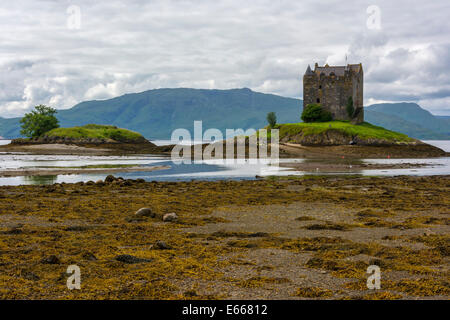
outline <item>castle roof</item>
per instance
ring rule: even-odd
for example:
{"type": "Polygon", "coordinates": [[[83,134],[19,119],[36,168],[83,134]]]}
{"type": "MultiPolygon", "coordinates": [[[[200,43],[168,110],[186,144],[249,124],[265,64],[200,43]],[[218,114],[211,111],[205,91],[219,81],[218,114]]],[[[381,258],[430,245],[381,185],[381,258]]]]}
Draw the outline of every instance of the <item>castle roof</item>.
{"type": "Polygon", "coordinates": [[[327,76],[328,76],[332,73],[333,73],[337,76],[344,76],[345,72],[345,71],[349,70],[358,73],[362,71],[362,67],[361,64],[349,64],[346,66],[329,66],[328,64],[322,67],[320,67],[316,64],[314,72],[315,73],[319,76],[323,73],[327,76]]]}

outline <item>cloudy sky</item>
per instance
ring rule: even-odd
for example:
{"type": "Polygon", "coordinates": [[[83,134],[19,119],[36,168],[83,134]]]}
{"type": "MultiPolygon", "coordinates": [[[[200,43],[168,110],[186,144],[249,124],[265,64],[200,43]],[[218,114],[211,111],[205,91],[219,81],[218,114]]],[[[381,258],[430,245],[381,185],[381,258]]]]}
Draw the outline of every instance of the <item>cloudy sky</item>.
{"type": "Polygon", "coordinates": [[[414,101],[435,114],[450,116],[450,2],[446,0],[404,0],[396,1],[332,0],[326,1],[310,0],[121,0],[96,1],[80,0],[16,0],[0,2],[0,117],[19,116],[37,104],[46,104],[59,109],[68,108],[84,100],[105,99],[128,93],[166,87],[181,87],[226,89],[247,87],[257,91],[291,97],[302,97],[302,76],[308,64],[323,63],[343,65],[347,54],[349,64],[362,62],[365,73],[365,104],[386,101],[414,101]]]}

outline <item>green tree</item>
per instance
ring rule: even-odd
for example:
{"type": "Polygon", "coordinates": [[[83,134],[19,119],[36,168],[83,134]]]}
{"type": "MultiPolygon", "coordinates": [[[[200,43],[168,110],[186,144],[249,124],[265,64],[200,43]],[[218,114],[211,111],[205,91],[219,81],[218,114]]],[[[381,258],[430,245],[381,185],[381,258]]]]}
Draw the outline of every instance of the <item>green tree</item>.
{"type": "Polygon", "coordinates": [[[268,122],[270,127],[273,128],[274,128],[277,122],[277,120],[275,112],[270,112],[267,114],[267,118],[266,118],[268,122]]]}
{"type": "Polygon", "coordinates": [[[20,121],[22,124],[20,133],[25,136],[30,137],[38,137],[47,132],[55,128],[59,128],[59,124],[58,120],[55,116],[57,110],[47,106],[43,105],[39,105],[34,108],[36,109],[26,114],[20,121]]]}
{"type": "Polygon", "coordinates": [[[347,103],[346,109],[349,117],[352,118],[354,115],[355,110],[352,96],[349,96],[347,103]]]}
{"type": "Polygon", "coordinates": [[[323,109],[320,104],[308,104],[304,109],[302,113],[301,118],[304,122],[308,123],[309,122],[324,122],[331,121],[332,117],[331,113],[323,109]]]}

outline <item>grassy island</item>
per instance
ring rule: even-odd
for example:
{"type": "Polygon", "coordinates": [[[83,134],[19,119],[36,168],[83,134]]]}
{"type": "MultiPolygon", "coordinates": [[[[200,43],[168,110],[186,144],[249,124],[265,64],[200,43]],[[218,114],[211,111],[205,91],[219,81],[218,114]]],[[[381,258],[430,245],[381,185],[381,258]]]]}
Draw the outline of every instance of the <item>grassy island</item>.
{"type": "Polygon", "coordinates": [[[283,142],[287,142],[298,143],[306,145],[344,145],[348,144],[352,141],[357,144],[370,145],[411,144],[416,142],[416,140],[407,136],[407,135],[392,131],[386,129],[366,122],[357,125],[344,121],[331,121],[327,122],[297,123],[276,124],[273,129],[279,129],[280,139],[283,142]]]}
{"type": "Polygon", "coordinates": [[[284,124],[278,125],[274,127],[280,130],[280,138],[290,135],[295,135],[301,133],[305,135],[321,134],[332,130],[341,132],[345,135],[353,137],[357,136],[362,139],[379,139],[403,142],[411,142],[413,139],[404,134],[388,130],[382,127],[373,125],[367,122],[357,125],[351,124],[350,122],[338,121],[332,121],[330,122],[302,123],[284,124]]]}
{"type": "Polygon", "coordinates": [[[141,142],[146,139],[140,134],[136,132],[110,125],[87,124],[89,125],[66,128],[57,128],[50,131],[45,134],[45,136],[55,138],[80,139],[85,139],[106,140],[104,141],[113,140],[119,142],[141,142]]]}

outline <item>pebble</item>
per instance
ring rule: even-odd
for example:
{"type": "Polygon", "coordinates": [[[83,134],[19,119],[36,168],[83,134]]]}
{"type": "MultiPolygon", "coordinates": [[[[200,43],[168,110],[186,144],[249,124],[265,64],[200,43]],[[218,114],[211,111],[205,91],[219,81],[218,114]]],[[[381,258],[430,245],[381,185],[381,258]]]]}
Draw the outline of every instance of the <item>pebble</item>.
{"type": "Polygon", "coordinates": [[[54,255],[49,255],[51,256],[46,257],[41,260],[41,263],[48,264],[59,264],[60,262],[59,258],[58,257],[54,255]]]}
{"type": "Polygon", "coordinates": [[[140,217],[155,217],[155,213],[149,208],[142,208],[135,212],[135,216],[140,217]]]}
{"type": "Polygon", "coordinates": [[[117,180],[116,179],[113,175],[108,175],[105,179],[105,183],[110,183],[117,180]]]}
{"type": "Polygon", "coordinates": [[[153,247],[153,248],[163,250],[171,249],[171,247],[167,245],[168,244],[163,241],[157,240],[153,247]]]}
{"type": "Polygon", "coordinates": [[[177,221],[178,219],[178,217],[176,213],[168,213],[163,216],[163,220],[164,222],[168,222],[177,221]]]}

